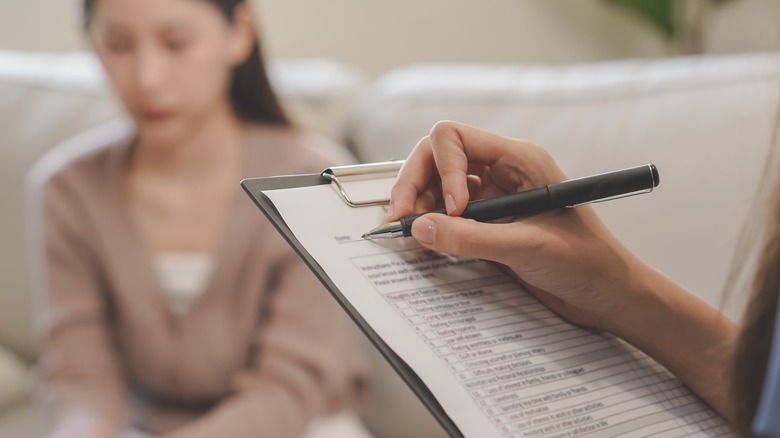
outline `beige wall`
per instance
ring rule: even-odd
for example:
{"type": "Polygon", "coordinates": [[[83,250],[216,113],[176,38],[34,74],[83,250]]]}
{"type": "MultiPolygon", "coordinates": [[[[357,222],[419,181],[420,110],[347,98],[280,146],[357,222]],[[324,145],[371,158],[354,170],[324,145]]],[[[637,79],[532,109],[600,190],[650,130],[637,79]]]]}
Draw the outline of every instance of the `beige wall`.
{"type": "MultiPolygon", "coordinates": [[[[329,56],[354,65],[373,76],[398,65],[425,61],[520,62],[564,63],[644,56],[660,56],[673,53],[665,42],[642,22],[611,7],[600,0],[255,0],[267,49],[275,56],[329,56]]],[[[80,0],[0,0],[0,48],[26,50],[71,50],[83,47],[78,25],[80,0]]],[[[779,48],[777,0],[741,0],[717,10],[710,18],[709,51],[718,53],[763,50],[779,48]]]]}

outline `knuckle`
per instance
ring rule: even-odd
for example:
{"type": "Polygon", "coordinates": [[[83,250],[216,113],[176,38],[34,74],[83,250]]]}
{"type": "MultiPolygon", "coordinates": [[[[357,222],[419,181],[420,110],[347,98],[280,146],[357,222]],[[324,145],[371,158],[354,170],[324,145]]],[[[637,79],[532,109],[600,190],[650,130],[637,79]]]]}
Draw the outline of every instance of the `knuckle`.
{"type": "Polygon", "coordinates": [[[518,152],[523,157],[523,161],[527,164],[526,173],[539,183],[546,183],[558,181],[565,179],[565,175],[558,165],[551,153],[545,148],[531,141],[525,140],[521,140],[518,152]]]}
{"type": "Polygon", "coordinates": [[[452,121],[448,120],[441,120],[436,122],[431,129],[429,136],[432,137],[438,137],[445,133],[450,132],[456,129],[456,123],[452,121]]]}
{"type": "Polygon", "coordinates": [[[446,245],[449,253],[460,256],[464,256],[473,255],[474,251],[478,244],[479,240],[476,233],[470,232],[464,227],[460,226],[454,226],[449,229],[446,245]]]}
{"type": "Polygon", "coordinates": [[[391,199],[396,213],[401,214],[407,214],[412,211],[417,197],[417,191],[414,186],[414,185],[408,182],[398,182],[391,190],[391,199]]]}
{"type": "Polygon", "coordinates": [[[430,143],[430,135],[426,135],[421,138],[417,143],[414,149],[416,150],[419,149],[427,147],[430,143]]]}
{"type": "Polygon", "coordinates": [[[416,202],[415,213],[419,212],[430,211],[436,206],[437,197],[432,191],[426,191],[419,195],[416,202]]]}
{"type": "Polygon", "coordinates": [[[552,157],[545,148],[534,142],[529,140],[520,140],[520,144],[522,149],[525,154],[532,156],[535,160],[539,160],[544,161],[548,160],[552,157]]]}
{"type": "Polygon", "coordinates": [[[391,188],[391,198],[400,197],[406,195],[409,191],[410,183],[406,181],[399,181],[391,188]]]}

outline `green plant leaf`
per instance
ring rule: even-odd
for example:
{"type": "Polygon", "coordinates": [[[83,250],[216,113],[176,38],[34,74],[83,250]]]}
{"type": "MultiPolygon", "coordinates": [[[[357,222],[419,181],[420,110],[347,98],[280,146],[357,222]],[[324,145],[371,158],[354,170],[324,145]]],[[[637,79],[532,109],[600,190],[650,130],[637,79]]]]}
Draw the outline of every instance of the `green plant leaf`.
{"type": "MultiPolygon", "coordinates": [[[[666,36],[670,38],[675,38],[679,33],[679,29],[675,20],[673,0],[605,0],[606,2],[620,6],[635,13],[653,25],[666,36]]],[[[727,0],[714,0],[717,1],[729,1],[727,0]]]]}

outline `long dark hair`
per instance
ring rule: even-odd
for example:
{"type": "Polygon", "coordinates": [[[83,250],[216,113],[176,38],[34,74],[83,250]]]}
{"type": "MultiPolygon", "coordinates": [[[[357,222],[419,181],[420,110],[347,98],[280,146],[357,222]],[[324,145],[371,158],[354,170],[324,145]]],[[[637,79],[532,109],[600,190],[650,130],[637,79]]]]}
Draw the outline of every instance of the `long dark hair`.
{"type": "Polygon", "coordinates": [[[741,436],[752,436],[751,425],[756,413],[766,374],[771,349],[774,326],[778,323],[775,319],[778,302],[778,288],[780,284],[780,217],[780,184],[776,184],[775,191],[770,206],[769,219],[764,231],[764,242],[752,287],[751,298],[744,315],[742,327],[734,353],[731,391],[735,406],[736,429],[741,436]]]}
{"type": "Polygon", "coordinates": [[[774,184],[762,184],[755,195],[752,219],[742,231],[727,289],[727,297],[745,286],[750,292],[750,297],[742,318],[742,327],[733,353],[730,388],[734,411],[735,429],[740,436],[747,437],[753,436],[751,428],[763,388],[773,339],[774,328],[780,321],[776,321],[777,307],[780,296],[780,183],[780,104],[776,110],[770,150],[764,164],[763,181],[774,181],[774,184]],[[755,264],[750,258],[753,253],[759,254],[755,264]],[[740,278],[751,279],[747,285],[740,278]]]}
{"type": "MultiPolygon", "coordinates": [[[[282,126],[290,126],[291,124],[270,84],[267,74],[260,44],[256,41],[249,57],[240,65],[233,70],[230,86],[230,99],[233,109],[239,117],[250,122],[267,123],[282,126]]],[[[246,0],[208,0],[208,2],[216,7],[230,23],[234,23],[236,7],[246,0]]],[[[84,0],[83,14],[85,27],[89,27],[97,0],[84,0]]]]}

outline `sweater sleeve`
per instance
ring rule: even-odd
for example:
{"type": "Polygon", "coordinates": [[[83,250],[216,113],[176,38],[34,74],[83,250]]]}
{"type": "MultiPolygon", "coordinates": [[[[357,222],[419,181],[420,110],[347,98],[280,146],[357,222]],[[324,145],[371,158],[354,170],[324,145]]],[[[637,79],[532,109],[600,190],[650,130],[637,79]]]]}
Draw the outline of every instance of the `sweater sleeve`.
{"type": "Polygon", "coordinates": [[[194,438],[219,436],[242,437],[269,437],[280,438],[301,436],[310,419],[357,405],[367,379],[366,367],[356,342],[356,333],[343,311],[303,263],[290,250],[290,257],[285,261],[277,287],[270,297],[267,322],[257,329],[256,336],[257,355],[254,366],[237,375],[234,381],[235,392],[204,416],[173,433],[169,436],[194,438]]]}
{"type": "Polygon", "coordinates": [[[37,275],[35,295],[36,327],[42,343],[42,351],[38,369],[38,398],[45,411],[52,428],[56,429],[76,418],[81,425],[91,422],[114,431],[122,429],[127,420],[121,371],[110,327],[111,313],[100,272],[99,261],[89,236],[89,223],[83,215],[84,207],[67,187],[50,180],[45,186],[32,188],[28,193],[30,205],[40,207],[31,211],[30,223],[39,225],[31,230],[32,267],[37,275]]]}

